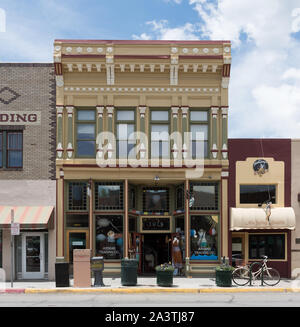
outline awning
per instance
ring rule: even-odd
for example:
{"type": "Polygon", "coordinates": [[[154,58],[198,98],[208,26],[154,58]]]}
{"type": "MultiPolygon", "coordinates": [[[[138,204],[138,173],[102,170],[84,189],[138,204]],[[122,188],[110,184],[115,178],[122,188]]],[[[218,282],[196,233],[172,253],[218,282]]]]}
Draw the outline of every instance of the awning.
{"type": "Polygon", "coordinates": [[[6,228],[10,227],[11,221],[11,210],[14,209],[14,223],[20,223],[20,228],[35,229],[53,229],[54,225],[54,206],[0,206],[0,228],[6,228]]]}
{"type": "Polygon", "coordinates": [[[230,230],[255,229],[287,229],[294,230],[296,222],[295,213],[292,207],[280,207],[278,208],[271,208],[271,214],[268,221],[264,208],[231,208],[230,219],[231,223],[230,230]]]}

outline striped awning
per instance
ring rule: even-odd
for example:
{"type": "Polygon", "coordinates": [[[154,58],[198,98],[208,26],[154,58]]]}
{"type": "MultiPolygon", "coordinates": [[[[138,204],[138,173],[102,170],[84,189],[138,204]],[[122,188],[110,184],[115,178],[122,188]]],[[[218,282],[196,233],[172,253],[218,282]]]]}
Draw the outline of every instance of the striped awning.
{"type": "Polygon", "coordinates": [[[52,229],[54,226],[54,206],[0,206],[0,228],[5,228],[10,227],[11,221],[11,210],[14,209],[14,223],[20,223],[20,228],[35,229],[52,229]]]}

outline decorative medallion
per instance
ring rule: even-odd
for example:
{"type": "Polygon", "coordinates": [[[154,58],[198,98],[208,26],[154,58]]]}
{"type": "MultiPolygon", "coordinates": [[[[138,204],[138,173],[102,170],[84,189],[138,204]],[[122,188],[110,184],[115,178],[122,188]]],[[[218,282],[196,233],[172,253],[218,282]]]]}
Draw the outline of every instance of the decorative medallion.
{"type": "Polygon", "coordinates": [[[257,159],[253,164],[253,168],[254,172],[260,176],[261,176],[267,172],[269,168],[269,166],[266,160],[262,159],[257,159]]]}
{"type": "Polygon", "coordinates": [[[204,53],[208,53],[209,51],[209,49],[208,48],[204,48],[203,51],[204,53]]]}
{"type": "Polygon", "coordinates": [[[60,51],[61,50],[61,46],[55,46],[55,51],[60,51]]]}
{"type": "Polygon", "coordinates": [[[178,52],[178,48],[174,47],[172,47],[171,52],[173,53],[177,53],[178,52]]]}
{"type": "Polygon", "coordinates": [[[230,52],[230,48],[229,47],[225,47],[224,50],[224,52],[229,53],[230,52]]]}
{"type": "Polygon", "coordinates": [[[77,47],[77,49],[76,49],[78,53],[81,53],[82,52],[82,48],[81,47],[77,47]]]}
{"type": "Polygon", "coordinates": [[[193,53],[198,53],[199,51],[199,49],[198,48],[194,48],[193,51],[193,53]]]}
{"type": "Polygon", "coordinates": [[[66,50],[67,52],[71,52],[72,51],[72,47],[67,47],[66,50]]]}
{"type": "Polygon", "coordinates": [[[214,48],[213,51],[215,54],[219,53],[219,49],[218,48],[214,48]]]}
{"type": "Polygon", "coordinates": [[[107,50],[108,53],[112,53],[113,52],[113,48],[112,47],[108,47],[107,50]]]}
{"type": "Polygon", "coordinates": [[[182,51],[184,53],[188,53],[188,49],[187,48],[183,48],[182,51]]]}
{"type": "Polygon", "coordinates": [[[103,48],[97,48],[97,52],[101,53],[102,51],[103,53],[103,48]]]}
{"type": "Polygon", "coordinates": [[[93,48],[89,47],[85,50],[87,50],[88,53],[89,51],[89,53],[93,51],[93,48]]]}
{"type": "Polygon", "coordinates": [[[6,105],[10,104],[12,102],[18,98],[19,96],[20,98],[20,94],[19,94],[11,89],[12,88],[6,87],[2,87],[4,88],[0,89],[0,102],[6,105]]]}

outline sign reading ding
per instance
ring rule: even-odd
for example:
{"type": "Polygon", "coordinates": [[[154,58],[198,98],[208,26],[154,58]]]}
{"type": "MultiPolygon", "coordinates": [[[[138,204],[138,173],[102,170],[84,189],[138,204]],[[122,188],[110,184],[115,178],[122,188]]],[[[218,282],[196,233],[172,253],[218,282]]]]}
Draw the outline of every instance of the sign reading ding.
{"type": "Polygon", "coordinates": [[[8,111],[10,112],[5,112],[1,111],[0,116],[0,124],[3,125],[7,124],[12,125],[10,124],[17,125],[26,125],[28,124],[33,125],[37,125],[41,123],[41,113],[39,112],[32,112],[28,111],[24,112],[14,112],[8,111]]]}

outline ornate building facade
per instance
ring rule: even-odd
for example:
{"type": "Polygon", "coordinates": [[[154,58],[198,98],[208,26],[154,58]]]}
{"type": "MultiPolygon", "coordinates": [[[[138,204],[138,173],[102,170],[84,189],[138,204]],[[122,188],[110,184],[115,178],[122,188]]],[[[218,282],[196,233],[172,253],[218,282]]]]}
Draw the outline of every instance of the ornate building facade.
{"type": "Polygon", "coordinates": [[[103,256],[105,260],[105,274],[120,273],[121,258],[135,257],[139,259],[139,274],[153,273],[156,265],[172,261],[172,239],[176,236],[180,238],[180,248],[182,252],[182,273],[189,275],[213,273],[222,256],[229,257],[228,240],[228,172],[229,168],[227,138],[228,120],[228,89],[231,61],[231,45],[229,41],[150,41],[56,40],[54,44],[54,59],[56,82],[57,139],[56,158],[57,200],[57,214],[56,255],[59,259],[72,262],[72,250],[76,248],[90,248],[93,255],[103,256]]]}

